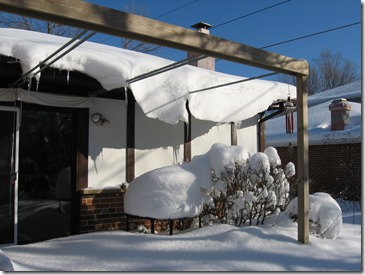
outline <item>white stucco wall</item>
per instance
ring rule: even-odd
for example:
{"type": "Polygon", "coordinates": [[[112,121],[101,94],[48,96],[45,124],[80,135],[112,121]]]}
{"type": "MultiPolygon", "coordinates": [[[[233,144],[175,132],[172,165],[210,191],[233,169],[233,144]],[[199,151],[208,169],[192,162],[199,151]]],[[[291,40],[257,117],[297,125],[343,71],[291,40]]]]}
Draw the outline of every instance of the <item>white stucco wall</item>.
{"type": "MultiPolygon", "coordinates": [[[[192,156],[206,153],[211,147],[215,143],[219,142],[227,145],[231,145],[231,127],[230,123],[222,123],[222,124],[211,122],[198,120],[193,118],[192,121],[192,156]]],[[[245,121],[236,123],[237,131],[237,144],[244,147],[247,151],[253,153],[258,151],[257,128],[257,124],[259,116],[258,115],[254,117],[245,121]]]]}
{"type": "Polygon", "coordinates": [[[191,150],[192,156],[206,153],[211,147],[215,143],[222,143],[227,145],[231,145],[231,135],[230,124],[228,123],[221,124],[212,122],[199,120],[192,118],[191,124],[192,137],[192,141],[191,150]]]}
{"type": "MultiPolygon", "coordinates": [[[[89,119],[89,176],[88,174],[89,187],[98,189],[110,186],[114,186],[125,182],[126,170],[126,115],[127,107],[125,101],[120,100],[100,99],[95,99],[95,105],[90,108],[90,116],[97,112],[102,114],[111,122],[102,126],[96,125],[89,119]]],[[[180,122],[176,125],[171,125],[156,119],[147,118],[137,103],[136,107],[135,130],[135,176],[137,177],[148,171],[165,166],[175,165],[183,163],[184,149],[184,123],[180,122]]],[[[231,139],[231,127],[229,123],[219,124],[213,122],[198,120],[192,117],[192,156],[206,153],[214,143],[218,142],[230,145],[231,139]]],[[[257,138],[257,116],[253,119],[237,124],[237,138],[238,144],[243,146],[250,152],[256,152],[258,143],[257,138]]]]}
{"type": "Polygon", "coordinates": [[[126,141],[126,109],[125,101],[121,100],[101,99],[99,98],[94,100],[95,105],[90,108],[90,116],[96,112],[105,115],[103,116],[111,122],[102,126],[95,125],[89,118],[89,152],[88,165],[89,167],[88,182],[89,187],[98,189],[107,186],[112,186],[123,183],[125,181],[126,141]]]}
{"type": "Polygon", "coordinates": [[[258,125],[259,115],[257,115],[253,117],[240,123],[237,123],[237,144],[245,148],[248,152],[253,153],[257,152],[258,150],[258,146],[259,142],[258,137],[258,125]]]}
{"type": "Polygon", "coordinates": [[[180,164],[183,162],[184,151],[183,147],[184,141],[184,123],[180,122],[176,125],[171,125],[156,119],[147,118],[141,109],[137,104],[136,108],[135,131],[136,138],[135,139],[135,160],[136,164],[135,169],[135,175],[136,177],[151,170],[165,166],[180,164]]]}

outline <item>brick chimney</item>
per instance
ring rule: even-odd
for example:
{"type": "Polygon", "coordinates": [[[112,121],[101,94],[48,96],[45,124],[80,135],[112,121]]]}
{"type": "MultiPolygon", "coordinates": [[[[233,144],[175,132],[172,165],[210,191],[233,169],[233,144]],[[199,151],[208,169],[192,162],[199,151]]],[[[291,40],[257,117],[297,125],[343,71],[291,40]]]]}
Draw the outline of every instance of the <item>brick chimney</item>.
{"type": "MultiPolygon", "coordinates": [[[[203,59],[202,59],[191,62],[190,65],[196,66],[202,68],[209,69],[214,71],[215,69],[215,58],[213,57],[208,57],[203,59]]],[[[190,26],[193,28],[197,29],[197,31],[202,33],[209,34],[209,28],[213,27],[210,24],[202,22],[200,22],[190,26]]],[[[202,54],[188,52],[187,57],[189,58],[193,58],[201,55],[202,54]]]]}
{"type": "Polygon", "coordinates": [[[333,102],[329,105],[329,109],[331,112],[331,131],[336,131],[343,130],[348,122],[349,120],[349,114],[351,109],[351,105],[348,103],[346,99],[342,98],[341,99],[337,99],[332,101],[333,102]]]}

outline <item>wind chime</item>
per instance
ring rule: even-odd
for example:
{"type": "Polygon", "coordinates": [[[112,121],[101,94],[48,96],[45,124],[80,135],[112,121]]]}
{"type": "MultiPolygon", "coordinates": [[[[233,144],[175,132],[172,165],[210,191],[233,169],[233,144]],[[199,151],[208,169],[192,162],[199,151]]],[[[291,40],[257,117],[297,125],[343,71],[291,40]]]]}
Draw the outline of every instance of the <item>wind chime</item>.
{"type": "Polygon", "coordinates": [[[289,95],[286,102],[284,104],[284,108],[286,115],[285,114],[286,124],[286,133],[288,134],[292,134],[294,130],[294,111],[295,109],[294,104],[291,100],[290,95],[289,95]]]}

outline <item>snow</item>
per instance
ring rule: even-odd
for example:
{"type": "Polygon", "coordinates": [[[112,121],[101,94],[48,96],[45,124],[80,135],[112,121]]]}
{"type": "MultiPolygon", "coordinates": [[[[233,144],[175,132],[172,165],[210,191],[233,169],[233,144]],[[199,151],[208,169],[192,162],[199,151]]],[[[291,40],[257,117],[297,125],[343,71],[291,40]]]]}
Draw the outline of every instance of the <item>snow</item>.
{"type": "Polygon", "coordinates": [[[244,227],[240,228],[229,225],[214,225],[191,229],[171,236],[161,233],[157,235],[117,231],[82,234],[31,244],[2,247],[0,251],[0,270],[29,271],[118,271],[129,272],[138,271],[142,272],[165,271],[239,271],[243,272],[270,271],[328,271],[355,271],[360,272],[362,268],[361,245],[361,218],[359,208],[349,207],[344,209],[342,230],[336,239],[324,239],[311,235],[309,245],[303,245],[297,241],[297,225],[288,218],[283,212],[279,215],[273,215],[261,226],[244,227]]]}
{"type": "MultiPolygon", "coordinates": [[[[129,185],[125,195],[124,204],[124,212],[130,215],[160,219],[174,219],[179,218],[194,217],[200,214],[202,210],[204,201],[210,200],[209,193],[212,187],[212,170],[218,177],[223,170],[227,167],[233,167],[235,163],[244,163],[248,160],[255,177],[259,176],[264,178],[268,178],[270,167],[269,157],[265,153],[257,152],[251,155],[240,145],[230,146],[220,143],[215,143],[207,153],[193,157],[191,162],[180,165],[169,166],[156,169],[143,174],[132,181],[129,185]]],[[[280,162],[278,154],[273,154],[275,148],[269,149],[272,162],[276,164],[280,162]]],[[[221,191],[225,192],[223,186],[221,191]]]]}
{"type": "MultiPolygon", "coordinates": [[[[342,211],[339,205],[329,194],[321,192],[317,192],[309,196],[309,220],[314,222],[319,225],[319,229],[313,229],[315,233],[321,237],[328,238],[332,239],[337,237],[340,233],[342,226],[342,211]]],[[[290,202],[285,211],[290,216],[298,214],[297,204],[298,202],[296,198],[290,202]]]]}
{"type": "Polygon", "coordinates": [[[334,100],[340,98],[345,98],[349,101],[356,99],[360,99],[362,97],[361,94],[361,80],[359,80],[354,82],[346,84],[342,86],[331,89],[312,95],[308,98],[308,105],[311,106],[317,105],[321,103],[334,100]]]}
{"type": "Polygon", "coordinates": [[[270,165],[273,167],[280,166],[281,164],[281,160],[276,149],[273,147],[267,147],[264,151],[264,153],[268,156],[270,165]]]}
{"type": "MultiPolygon", "coordinates": [[[[289,204],[287,211],[277,212],[267,217],[263,225],[239,227],[226,224],[215,224],[199,228],[197,218],[195,218],[192,227],[184,231],[177,231],[171,236],[166,232],[158,232],[155,236],[142,227],[138,229],[141,233],[136,232],[114,231],[90,233],[54,239],[32,244],[3,246],[0,250],[0,270],[9,271],[135,271],[143,272],[152,271],[358,271],[362,270],[361,251],[361,209],[354,204],[340,202],[345,213],[342,213],[338,203],[326,193],[316,193],[310,196],[310,219],[317,222],[320,226],[318,233],[310,235],[310,242],[306,246],[298,242],[298,225],[290,217],[296,214],[295,199],[289,204]]],[[[267,149],[268,155],[264,153],[256,153],[251,155],[240,146],[229,146],[217,143],[207,153],[194,157],[190,163],[157,169],[144,174],[128,184],[124,204],[126,213],[159,218],[179,218],[199,215],[204,195],[211,186],[211,167],[221,172],[224,166],[231,166],[237,161],[248,160],[250,167],[266,174],[270,162],[276,164],[280,162],[273,148],[267,149]]],[[[242,200],[249,202],[257,199],[254,192],[238,193],[237,207],[242,200]]],[[[289,163],[284,170],[289,173],[295,174],[294,164],[289,163]]]]}
{"type": "MultiPolygon", "coordinates": [[[[308,108],[308,133],[309,143],[312,145],[324,144],[361,142],[361,103],[349,102],[351,106],[350,116],[348,124],[346,124],[345,129],[341,131],[331,131],[331,114],[329,110],[329,106],[333,100],[330,100],[308,108]]],[[[288,146],[290,141],[292,145],[296,145],[297,141],[297,114],[295,111],[294,116],[294,133],[290,135],[286,134],[285,123],[285,117],[282,116],[271,119],[266,122],[266,142],[267,146],[288,146]]]]}
{"type": "Polygon", "coordinates": [[[198,216],[202,209],[202,197],[198,180],[196,175],[188,169],[188,165],[172,166],[161,169],[157,169],[142,175],[130,183],[126,193],[124,203],[125,213],[138,216],[155,218],[159,219],[172,218],[181,218],[198,216]]]}
{"type": "MultiPolygon", "coordinates": [[[[361,142],[361,103],[353,102],[351,100],[359,100],[361,97],[361,80],[359,80],[348,84],[325,91],[308,97],[308,132],[309,144],[314,145],[340,143],[346,143],[361,142]],[[332,101],[341,98],[347,99],[351,107],[349,122],[346,125],[344,130],[340,131],[331,131],[331,115],[329,107],[332,101]]],[[[296,146],[297,140],[297,114],[295,111],[294,116],[294,132],[292,135],[286,134],[285,125],[285,117],[281,116],[271,119],[266,122],[266,145],[275,147],[282,146],[288,146],[289,143],[296,146]]]]}
{"type": "MultiPolygon", "coordinates": [[[[13,271],[358,271],[362,270],[361,251],[361,226],[359,218],[356,224],[341,223],[350,216],[345,214],[342,220],[330,218],[341,213],[332,198],[318,193],[313,200],[320,199],[320,204],[312,204],[310,215],[312,219],[321,222],[321,233],[327,232],[332,239],[321,238],[311,235],[309,245],[302,245],[297,240],[298,225],[291,221],[286,211],[270,216],[263,225],[240,228],[225,224],[206,226],[199,229],[195,224],[193,229],[171,236],[162,233],[155,235],[118,231],[81,234],[32,244],[1,247],[0,253],[0,270],[13,271]]],[[[137,101],[147,115],[175,125],[179,120],[187,121],[186,100],[188,99],[191,112],[196,118],[221,122],[239,121],[251,117],[264,110],[276,99],[285,98],[288,92],[288,84],[257,80],[206,91],[199,90],[244,78],[187,66],[172,71],[130,84],[137,101]]],[[[274,150],[270,149],[265,153],[256,153],[251,155],[240,146],[228,147],[222,144],[216,144],[205,154],[194,157],[190,163],[156,169],[140,176],[128,185],[125,200],[125,212],[129,214],[157,218],[179,218],[196,216],[201,212],[204,195],[211,186],[211,168],[220,171],[237,161],[249,159],[250,168],[258,172],[268,172],[270,164],[279,165],[274,150]]],[[[108,46],[86,42],[53,65],[60,69],[81,71],[95,78],[108,90],[126,85],[128,79],[172,63],[172,61],[108,46]]],[[[20,30],[0,29],[0,53],[21,59],[23,71],[27,71],[69,40],[65,38],[20,30]]],[[[350,125],[345,130],[354,135],[360,131],[361,107],[352,102],[350,125]]],[[[328,120],[315,123],[310,118],[310,133],[328,133],[328,120]]],[[[312,107],[309,113],[326,110],[329,116],[328,106],[329,102],[312,107]]],[[[275,126],[273,119],[269,125],[275,129],[285,129],[283,120],[275,126]]],[[[289,173],[295,173],[294,165],[288,164],[285,170],[289,173]]],[[[291,87],[291,96],[296,89],[291,87]]],[[[250,200],[248,192],[245,200],[250,200]]]]}
{"type": "Polygon", "coordinates": [[[235,161],[242,161],[248,159],[248,152],[241,146],[229,146],[219,143],[215,143],[207,153],[200,155],[194,156],[191,162],[180,165],[169,166],[156,169],[143,174],[132,181],[129,185],[125,195],[124,206],[125,213],[138,216],[160,219],[194,217],[201,213],[205,196],[212,184],[211,179],[211,169],[220,174],[224,167],[234,165],[235,161]]]}
{"type": "MultiPolygon", "coordinates": [[[[149,55],[109,46],[90,42],[85,42],[50,66],[63,70],[76,70],[84,73],[98,80],[104,88],[108,90],[121,87],[130,87],[136,100],[146,115],[151,118],[157,118],[172,125],[182,121],[188,121],[188,115],[185,105],[189,99],[189,108],[193,116],[198,119],[219,122],[236,122],[250,118],[267,109],[270,104],[279,99],[286,98],[288,91],[294,98],[296,94],[296,88],[283,83],[257,79],[223,87],[207,89],[211,87],[246,79],[241,77],[226,74],[187,65],[127,85],[127,80],[173,63],[173,61],[149,55]]],[[[6,28],[8,29],[0,29],[0,53],[20,59],[23,72],[27,72],[71,39],[42,33],[6,28]]],[[[39,79],[39,75],[35,76],[39,79]]]]}

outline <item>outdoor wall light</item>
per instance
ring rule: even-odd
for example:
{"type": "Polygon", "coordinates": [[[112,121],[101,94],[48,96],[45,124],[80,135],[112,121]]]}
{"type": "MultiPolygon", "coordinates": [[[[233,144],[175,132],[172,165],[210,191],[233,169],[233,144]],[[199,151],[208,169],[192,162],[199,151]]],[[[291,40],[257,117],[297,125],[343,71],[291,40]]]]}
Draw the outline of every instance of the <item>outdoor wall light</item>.
{"type": "Polygon", "coordinates": [[[92,122],[96,124],[96,125],[100,125],[101,126],[105,124],[105,123],[109,123],[111,122],[102,115],[103,114],[98,113],[94,113],[91,117],[92,122]]]}

